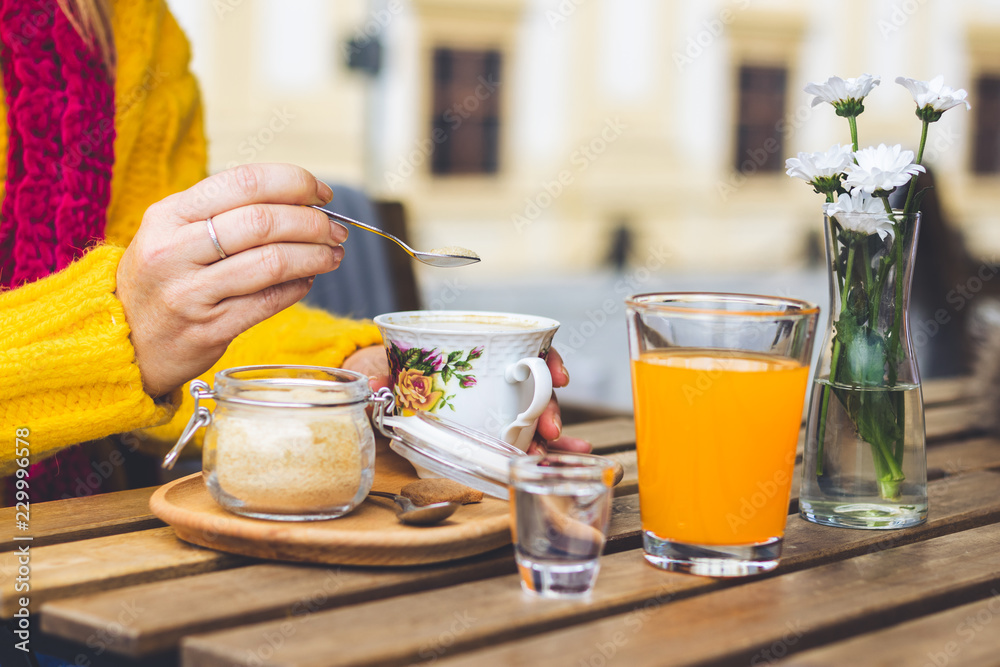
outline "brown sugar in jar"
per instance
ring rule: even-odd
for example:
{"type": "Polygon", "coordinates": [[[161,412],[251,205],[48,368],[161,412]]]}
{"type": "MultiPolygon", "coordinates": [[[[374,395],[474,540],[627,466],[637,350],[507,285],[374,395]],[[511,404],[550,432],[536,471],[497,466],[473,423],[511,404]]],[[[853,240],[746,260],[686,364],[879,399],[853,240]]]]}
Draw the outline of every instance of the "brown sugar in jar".
{"type": "Polygon", "coordinates": [[[312,520],[336,518],[349,512],[363,501],[372,485],[374,466],[374,437],[365,409],[370,392],[366,376],[338,369],[287,366],[279,367],[248,367],[224,371],[216,376],[215,393],[216,406],[206,432],[203,450],[203,475],[212,497],[225,509],[245,516],[277,520],[312,520]]]}

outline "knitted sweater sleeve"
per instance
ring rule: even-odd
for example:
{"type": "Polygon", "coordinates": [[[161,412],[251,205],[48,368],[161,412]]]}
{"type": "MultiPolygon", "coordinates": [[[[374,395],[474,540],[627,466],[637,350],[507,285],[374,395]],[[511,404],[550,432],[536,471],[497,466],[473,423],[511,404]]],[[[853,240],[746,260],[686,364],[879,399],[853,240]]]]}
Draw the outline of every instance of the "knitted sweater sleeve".
{"type": "Polygon", "coordinates": [[[163,401],[155,401],[144,392],[140,374],[129,338],[130,332],[121,303],[115,297],[117,267],[124,249],[113,246],[99,246],[62,271],[14,290],[0,293],[0,386],[0,476],[13,471],[15,429],[28,428],[32,462],[37,462],[64,447],[84,441],[164,422],[173,414],[181,396],[178,391],[163,401]]]}
{"type": "MultiPolygon", "coordinates": [[[[381,336],[376,326],[370,322],[336,318],[324,311],[297,304],[259,324],[237,337],[217,364],[199,377],[214,386],[214,374],[223,369],[240,366],[262,364],[314,365],[339,368],[350,354],[363,347],[381,344],[381,336]]],[[[185,389],[180,408],[169,423],[134,434],[139,440],[138,448],[150,454],[161,455],[177,440],[193,411],[194,405],[193,397],[185,389]]],[[[201,445],[203,432],[199,432],[192,443],[191,454],[201,445]]]]}
{"type": "MultiPolygon", "coordinates": [[[[160,453],[179,436],[194,404],[185,387],[156,402],[144,392],[123,308],[115,295],[117,265],[149,205],[204,178],[206,151],[198,86],[188,68],[190,53],[187,41],[162,0],[133,0],[115,3],[115,39],[120,51],[116,88],[116,157],[106,231],[109,245],[96,248],[65,269],[39,281],[0,294],[0,427],[5,436],[0,437],[0,477],[13,471],[14,429],[28,427],[33,463],[67,446],[131,430],[145,451],[160,453]]],[[[335,318],[323,311],[296,305],[243,333],[231,345],[221,360],[201,377],[211,382],[214,373],[224,368],[253,364],[302,364],[338,366],[357,348],[381,343],[373,324],[335,318]]]]}

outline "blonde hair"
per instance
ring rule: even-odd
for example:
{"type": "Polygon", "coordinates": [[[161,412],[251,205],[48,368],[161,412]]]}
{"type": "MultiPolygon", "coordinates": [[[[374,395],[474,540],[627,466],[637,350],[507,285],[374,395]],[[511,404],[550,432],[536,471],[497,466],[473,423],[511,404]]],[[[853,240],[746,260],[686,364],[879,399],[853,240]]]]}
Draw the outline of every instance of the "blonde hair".
{"type": "Polygon", "coordinates": [[[110,72],[114,74],[116,63],[116,54],[111,25],[111,10],[109,0],[57,0],[58,5],[85,42],[95,49],[110,72]]]}

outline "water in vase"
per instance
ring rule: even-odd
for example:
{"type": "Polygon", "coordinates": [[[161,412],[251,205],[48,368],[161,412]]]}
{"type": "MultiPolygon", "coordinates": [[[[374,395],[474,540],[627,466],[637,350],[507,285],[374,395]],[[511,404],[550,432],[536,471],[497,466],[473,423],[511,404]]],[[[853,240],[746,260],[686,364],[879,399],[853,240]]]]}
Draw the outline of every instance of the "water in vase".
{"type": "Polygon", "coordinates": [[[919,384],[899,384],[892,388],[847,386],[820,379],[815,382],[811,402],[803,468],[803,483],[800,494],[800,513],[807,519],[826,525],[875,529],[901,528],[923,522],[927,517],[926,464],[923,444],[924,417],[919,384]]]}

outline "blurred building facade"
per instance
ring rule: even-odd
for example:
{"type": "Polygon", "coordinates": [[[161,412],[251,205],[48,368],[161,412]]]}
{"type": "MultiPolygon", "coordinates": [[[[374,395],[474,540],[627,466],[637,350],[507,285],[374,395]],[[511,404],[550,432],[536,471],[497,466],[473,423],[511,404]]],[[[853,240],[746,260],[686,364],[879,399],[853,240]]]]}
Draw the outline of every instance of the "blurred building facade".
{"type": "Polygon", "coordinates": [[[1000,242],[1000,0],[847,0],[834,4],[780,0],[168,0],[193,42],[196,69],[203,83],[213,170],[253,160],[299,162],[324,178],[361,186],[377,198],[403,201],[409,212],[414,246],[460,245],[476,249],[485,259],[471,279],[518,273],[582,270],[600,265],[624,219],[634,240],[631,261],[649,269],[758,270],[804,262],[821,226],[820,199],[809,187],[784,175],[784,158],[849,140],[847,125],[827,104],[813,108],[802,88],[807,82],[868,72],[883,76],[859,120],[861,144],[899,143],[916,150],[920,128],[909,94],[892,80],[899,75],[925,80],[942,73],[949,84],[969,90],[973,111],[951,110],[933,127],[924,160],[936,167],[944,206],[976,256],[993,259],[1000,242]]]}

